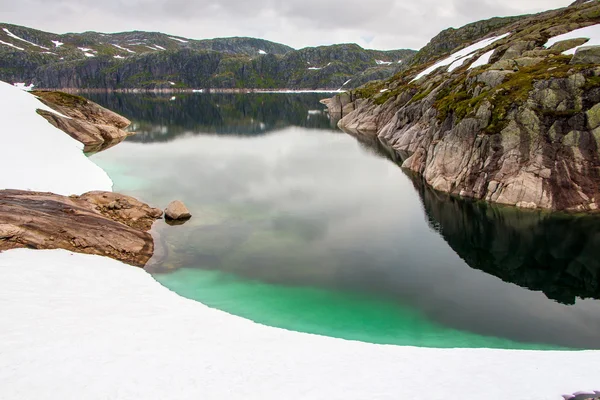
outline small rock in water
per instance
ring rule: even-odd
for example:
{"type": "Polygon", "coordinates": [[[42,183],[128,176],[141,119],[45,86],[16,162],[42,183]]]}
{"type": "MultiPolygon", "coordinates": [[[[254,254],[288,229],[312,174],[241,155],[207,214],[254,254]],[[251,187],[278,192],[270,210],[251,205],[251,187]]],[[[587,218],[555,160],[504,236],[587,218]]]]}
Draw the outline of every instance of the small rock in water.
{"type": "Polygon", "coordinates": [[[179,200],[175,200],[170,203],[165,210],[165,215],[166,219],[177,220],[186,220],[191,218],[191,214],[185,205],[179,200]]]}

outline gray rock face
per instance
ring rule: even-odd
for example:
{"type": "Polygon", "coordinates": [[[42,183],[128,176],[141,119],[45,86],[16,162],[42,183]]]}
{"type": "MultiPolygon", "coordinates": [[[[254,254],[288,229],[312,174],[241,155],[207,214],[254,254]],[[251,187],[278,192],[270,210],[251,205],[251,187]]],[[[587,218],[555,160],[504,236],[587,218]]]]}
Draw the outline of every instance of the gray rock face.
{"type": "MultiPolygon", "coordinates": [[[[600,207],[600,89],[588,89],[589,82],[593,82],[596,76],[594,68],[567,76],[533,81],[533,88],[524,102],[508,106],[510,110],[504,118],[501,129],[489,131],[499,97],[492,96],[461,119],[451,111],[442,121],[435,101],[446,92],[451,82],[443,82],[428,95],[416,102],[412,98],[415,93],[410,90],[380,105],[366,99],[354,100],[355,110],[344,116],[339,123],[340,128],[353,135],[374,138],[390,146],[399,154],[406,154],[402,166],[421,175],[433,189],[457,195],[525,208],[541,208],[558,210],[593,211],[600,207]]],[[[475,98],[480,94],[496,92],[498,96],[505,96],[496,88],[513,75],[512,71],[489,70],[465,81],[467,85],[453,91],[464,90],[475,98]]]]}
{"type": "Polygon", "coordinates": [[[170,203],[165,210],[165,218],[172,220],[180,220],[178,221],[185,220],[191,218],[191,214],[185,205],[179,200],[175,200],[170,203]]]}
{"type": "Polygon", "coordinates": [[[600,46],[584,46],[579,48],[578,48],[574,56],[571,61],[571,64],[600,64],[600,46]]]}

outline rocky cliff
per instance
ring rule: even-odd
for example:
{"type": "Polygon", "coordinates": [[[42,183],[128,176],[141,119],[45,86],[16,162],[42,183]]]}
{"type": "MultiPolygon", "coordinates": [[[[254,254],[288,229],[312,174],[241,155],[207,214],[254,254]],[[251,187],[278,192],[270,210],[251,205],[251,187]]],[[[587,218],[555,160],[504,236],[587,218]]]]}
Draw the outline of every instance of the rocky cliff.
{"type": "Polygon", "coordinates": [[[598,149],[600,142],[600,48],[580,45],[597,40],[600,17],[600,3],[593,1],[535,15],[516,18],[496,29],[481,30],[482,36],[472,35],[449,55],[416,65],[386,81],[374,82],[326,101],[331,112],[342,117],[339,126],[350,133],[375,137],[405,156],[403,166],[422,175],[427,183],[435,189],[457,195],[528,208],[586,211],[596,210],[600,204],[600,160],[598,149]]]}
{"type": "Polygon", "coordinates": [[[367,81],[357,77],[369,69],[369,75],[381,78],[388,78],[401,69],[416,51],[410,50],[377,51],[364,49],[354,44],[325,46],[295,50],[285,45],[254,38],[223,38],[207,40],[195,40],[150,32],[128,32],[113,34],[103,34],[94,32],[60,35],[9,24],[0,24],[0,81],[33,83],[43,88],[91,88],[114,89],[137,88],[290,88],[305,89],[355,87],[367,81]]]}

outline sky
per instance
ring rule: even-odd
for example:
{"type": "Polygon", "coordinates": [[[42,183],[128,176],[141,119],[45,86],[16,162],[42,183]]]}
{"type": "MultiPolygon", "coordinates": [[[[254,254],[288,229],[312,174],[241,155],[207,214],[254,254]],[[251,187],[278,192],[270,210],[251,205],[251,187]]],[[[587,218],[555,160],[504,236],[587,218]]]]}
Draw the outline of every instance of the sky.
{"type": "Polygon", "coordinates": [[[0,21],[58,33],[90,31],[117,32],[134,30],[155,31],[196,39],[236,36],[251,36],[286,44],[295,48],[340,43],[356,43],[366,48],[383,49],[411,48],[419,49],[441,30],[496,16],[506,16],[537,12],[569,5],[573,0],[329,0],[104,0],[0,0],[0,21]]]}

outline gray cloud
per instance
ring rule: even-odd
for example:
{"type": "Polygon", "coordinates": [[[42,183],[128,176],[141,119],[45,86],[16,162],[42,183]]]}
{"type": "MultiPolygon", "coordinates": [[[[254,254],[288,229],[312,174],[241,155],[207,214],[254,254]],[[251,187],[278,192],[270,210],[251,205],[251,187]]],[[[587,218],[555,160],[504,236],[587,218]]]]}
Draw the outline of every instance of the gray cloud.
{"type": "Polygon", "coordinates": [[[537,12],[570,4],[572,0],[505,0],[501,2],[489,0],[382,0],[357,1],[353,0],[288,0],[284,1],[268,0],[202,0],[193,2],[185,0],[57,0],[50,2],[46,0],[0,0],[0,12],[4,22],[18,24],[59,33],[93,30],[107,32],[134,30],[158,31],[197,39],[230,36],[254,36],[287,44],[297,48],[325,44],[354,42],[366,47],[386,49],[399,48],[420,48],[442,29],[461,26],[467,23],[495,16],[503,16],[537,12]]]}

